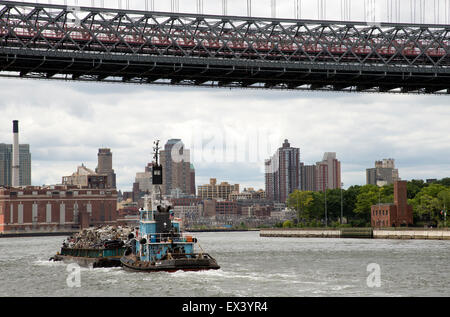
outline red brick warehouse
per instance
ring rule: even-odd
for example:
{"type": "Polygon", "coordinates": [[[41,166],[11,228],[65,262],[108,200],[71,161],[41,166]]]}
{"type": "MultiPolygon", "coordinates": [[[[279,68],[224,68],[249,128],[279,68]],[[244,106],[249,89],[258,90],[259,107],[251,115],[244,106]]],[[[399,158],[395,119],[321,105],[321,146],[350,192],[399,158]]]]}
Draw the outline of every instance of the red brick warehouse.
{"type": "Polygon", "coordinates": [[[82,228],[95,225],[110,224],[114,224],[117,218],[117,194],[116,190],[110,189],[92,189],[82,188],[75,186],[66,186],[34,187],[33,186],[13,188],[14,187],[0,188],[0,232],[4,233],[11,232],[23,232],[31,230],[39,230],[48,231],[69,229],[76,228],[82,228]]]}
{"type": "Polygon", "coordinates": [[[395,227],[413,225],[413,213],[412,206],[407,204],[407,181],[394,181],[394,204],[379,204],[371,206],[371,223],[373,227],[395,227]]]}

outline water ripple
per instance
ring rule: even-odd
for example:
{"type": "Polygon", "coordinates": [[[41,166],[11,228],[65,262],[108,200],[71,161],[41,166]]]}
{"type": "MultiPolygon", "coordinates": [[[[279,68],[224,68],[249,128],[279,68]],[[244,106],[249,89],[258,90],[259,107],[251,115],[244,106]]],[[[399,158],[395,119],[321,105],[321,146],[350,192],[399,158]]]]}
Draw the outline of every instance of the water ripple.
{"type": "Polygon", "coordinates": [[[47,261],[60,247],[62,237],[45,237],[0,239],[0,295],[5,296],[188,296],[237,296],[267,297],[280,296],[442,296],[450,291],[450,272],[448,266],[450,255],[448,251],[450,241],[331,239],[260,238],[258,232],[238,232],[234,233],[197,233],[203,248],[215,258],[221,266],[220,270],[195,272],[155,273],[126,272],[120,268],[81,269],[80,287],[69,287],[67,283],[68,276],[67,265],[61,262],[47,261]],[[367,287],[367,265],[371,263],[378,263],[381,269],[381,287],[367,287]]]}

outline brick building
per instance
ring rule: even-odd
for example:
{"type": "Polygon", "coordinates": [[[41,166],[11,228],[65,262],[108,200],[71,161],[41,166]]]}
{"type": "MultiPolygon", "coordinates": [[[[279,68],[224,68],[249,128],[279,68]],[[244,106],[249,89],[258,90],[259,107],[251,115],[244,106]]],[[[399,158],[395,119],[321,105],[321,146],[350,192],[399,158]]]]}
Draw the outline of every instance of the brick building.
{"type": "Polygon", "coordinates": [[[324,156],[322,161],[316,163],[316,170],[315,174],[316,179],[315,190],[324,192],[327,189],[336,189],[341,187],[341,165],[340,161],[336,157],[336,152],[325,152],[324,156]]]}
{"type": "Polygon", "coordinates": [[[116,188],[116,175],[112,167],[112,154],[110,149],[108,148],[100,148],[98,152],[98,165],[95,171],[96,173],[106,175],[107,177],[107,187],[110,188],[116,188]]]}
{"type": "Polygon", "coordinates": [[[203,201],[203,215],[204,217],[227,216],[235,216],[239,215],[239,210],[236,201],[222,201],[216,200],[212,199],[214,200],[207,200],[203,201]]]}
{"type": "Polygon", "coordinates": [[[305,164],[301,162],[300,165],[300,182],[301,190],[304,191],[316,191],[316,177],[317,169],[316,165],[305,165],[305,164]]]}
{"type": "Polygon", "coordinates": [[[261,199],[265,199],[266,197],[265,191],[261,189],[257,191],[256,191],[252,188],[245,188],[241,193],[237,192],[233,192],[229,195],[229,199],[232,200],[238,200],[236,201],[244,200],[261,199]]]}
{"type": "Polygon", "coordinates": [[[254,205],[241,207],[241,212],[242,216],[251,217],[262,218],[266,218],[271,216],[271,212],[274,211],[272,207],[268,205],[259,205],[258,204],[254,205]]]}
{"type": "Polygon", "coordinates": [[[108,187],[108,176],[103,174],[99,174],[88,168],[83,164],[77,167],[77,171],[72,174],[73,175],[67,176],[62,176],[62,185],[72,185],[90,188],[95,188],[102,189],[108,187]]]}
{"type": "Polygon", "coordinates": [[[95,225],[114,224],[117,217],[117,194],[116,190],[110,189],[95,189],[83,188],[76,186],[58,186],[40,187],[21,187],[15,188],[11,187],[5,188],[0,188],[0,233],[35,231],[62,231],[83,228],[95,225]]]}
{"type": "Polygon", "coordinates": [[[395,227],[413,225],[413,213],[412,206],[407,204],[407,181],[394,181],[394,204],[379,204],[371,206],[371,223],[373,227],[395,227]]]}
{"type": "Polygon", "coordinates": [[[130,202],[130,203],[124,202],[126,203],[118,204],[120,205],[118,210],[117,211],[117,219],[116,221],[117,225],[130,226],[139,226],[139,208],[137,207],[137,203],[130,202]]]}
{"type": "Polygon", "coordinates": [[[202,185],[198,186],[198,196],[202,199],[219,199],[226,200],[230,199],[230,194],[235,193],[239,193],[239,184],[232,185],[227,182],[222,182],[218,185],[216,178],[211,178],[209,184],[202,185]]]}
{"type": "Polygon", "coordinates": [[[171,198],[170,201],[171,205],[174,206],[187,206],[198,205],[202,200],[201,198],[187,197],[184,197],[180,198],[171,198]]]}

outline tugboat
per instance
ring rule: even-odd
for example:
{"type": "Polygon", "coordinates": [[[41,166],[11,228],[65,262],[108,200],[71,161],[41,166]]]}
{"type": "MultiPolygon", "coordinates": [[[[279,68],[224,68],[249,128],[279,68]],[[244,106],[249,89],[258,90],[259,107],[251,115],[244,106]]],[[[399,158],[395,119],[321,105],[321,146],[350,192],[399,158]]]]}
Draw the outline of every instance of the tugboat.
{"type": "Polygon", "coordinates": [[[124,256],[120,259],[123,269],[131,271],[148,272],[167,271],[165,272],[186,271],[195,271],[215,269],[216,270],[220,268],[215,259],[208,254],[203,252],[196,238],[182,233],[181,228],[181,220],[175,219],[171,205],[166,207],[162,204],[160,185],[162,185],[162,166],[158,164],[159,141],[155,141],[154,156],[155,161],[152,170],[152,178],[153,186],[151,202],[146,195],[145,204],[145,208],[140,209],[140,222],[139,229],[136,233],[135,238],[128,241],[124,256]],[[196,254],[194,248],[197,243],[201,251],[196,254]],[[159,190],[159,200],[155,198],[157,190],[159,190]]]}

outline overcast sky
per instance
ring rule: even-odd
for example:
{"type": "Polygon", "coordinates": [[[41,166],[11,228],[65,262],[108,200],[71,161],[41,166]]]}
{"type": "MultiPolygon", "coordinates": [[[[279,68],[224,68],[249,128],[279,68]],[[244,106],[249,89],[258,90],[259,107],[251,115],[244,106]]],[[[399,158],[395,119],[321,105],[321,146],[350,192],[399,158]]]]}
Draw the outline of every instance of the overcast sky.
{"type": "Polygon", "coordinates": [[[355,93],[338,93],[192,88],[117,84],[66,82],[24,79],[0,79],[0,143],[12,143],[12,120],[20,120],[20,143],[30,143],[32,155],[32,183],[36,185],[60,183],[62,175],[70,175],[81,162],[91,168],[96,168],[98,147],[110,147],[113,153],[113,164],[117,174],[118,188],[130,191],[136,173],[144,170],[146,163],[151,161],[152,142],[159,138],[163,145],[169,138],[181,138],[191,153],[196,170],[196,185],[208,182],[209,177],[264,189],[264,159],[269,158],[287,137],[292,146],[300,148],[302,161],[309,165],[321,160],[324,152],[335,152],[342,163],[342,178],[346,187],[352,184],[365,184],[365,169],[373,166],[376,159],[395,158],[401,179],[450,177],[450,96],[431,96],[355,93]],[[225,142],[225,151],[221,146],[225,142]]]}
{"type": "MultiPolygon", "coordinates": [[[[418,22],[422,20],[426,23],[449,23],[450,10],[449,0],[276,0],[276,18],[296,18],[297,2],[300,4],[299,17],[306,19],[350,20],[354,21],[399,22],[418,22]],[[323,15],[319,14],[321,5],[324,4],[323,15]],[[343,10],[346,3],[348,10],[343,10]],[[423,12],[421,17],[419,12],[423,12]]],[[[86,6],[99,6],[103,4],[109,8],[127,8],[138,10],[144,10],[147,6],[150,10],[153,1],[155,11],[171,11],[172,0],[27,0],[12,0],[22,2],[32,2],[86,6]]],[[[271,17],[271,0],[251,0],[251,16],[266,17],[271,17]]],[[[247,0],[227,0],[227,15],[247,15],[247,0]]],[[[203,13],[208,14],[222,14],[222,6],[223,0],[203,0],[203,13]]],[[[178,0],[178,12],[197,13],[197,0],[178,0]]]]}

